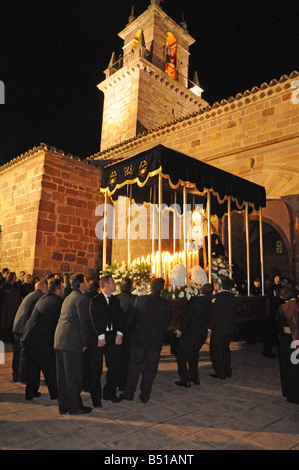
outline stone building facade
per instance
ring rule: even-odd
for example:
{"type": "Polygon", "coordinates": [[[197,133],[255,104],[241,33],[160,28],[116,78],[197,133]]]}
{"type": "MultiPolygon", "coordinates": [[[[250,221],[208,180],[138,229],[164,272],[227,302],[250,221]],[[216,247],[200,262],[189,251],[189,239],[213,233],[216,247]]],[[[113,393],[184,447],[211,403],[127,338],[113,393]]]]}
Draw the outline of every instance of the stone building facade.
{"type": "MultiPolygon", "coordinates": [[[[283,275],[299,281],[299,75],[296,71],[210,105],[188,88],[188,83],[180,81],[178,75],[173,78],[161,65],[166,56],[161,56],[159,62],[153,62],[154,41],[167,43],[168,32],[177,39],[177,55],[186,66],[188,59],[188,48],[192,39],[184,27],[176,24],[164,13],[158,2],[153,1],[139,18],[130,17],[129,23],[120,35],[125,43],[123,60],[110,63],[103,82],[98,86],[105,94],[103,118],[101,151],[85,161],[77,160],[45,145],[36,148],[0,168],[0,233],[1,267],[8,266],[16,270],[25,269],[39,276],[51,271],[83,271],[88,275],[102,265],[102,242],[96,237],[95,228],[99,219],[95,208],[104,201],[101,192],[101,166],[127,158],[160,144],[181,152],[265,187],[267,196],[267,206],[263,211],[265,258],[265,266],[269,275],[276,269],[283,275]],[[124,53],[133,49],[134,54],[124,53]]],[[[233,241],[233,252],[240,251],[240,259],[246,256],[238,238],[244,231],[244,221],[241,215],[234,214],[236,229],[233,241]]],[[[252,254],[256,252],[255,224],[259,215],[252,213],[251,218],[252,254]]],[[[226,244],[226,222],[224,217],[216,226],[226,244]]],[[[118,246],[118,242],[112,245],[112,256],[118,246]]]]}

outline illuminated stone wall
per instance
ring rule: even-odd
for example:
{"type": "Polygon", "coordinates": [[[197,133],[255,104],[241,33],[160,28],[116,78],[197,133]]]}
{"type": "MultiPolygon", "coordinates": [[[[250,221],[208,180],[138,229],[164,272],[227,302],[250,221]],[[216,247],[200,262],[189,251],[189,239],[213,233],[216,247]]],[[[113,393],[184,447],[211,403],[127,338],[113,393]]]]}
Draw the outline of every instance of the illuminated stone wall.
{"type": "MultiPolygon", "coordinates": [[[[122,143],[95,155],[91,158],[110,159],[117,160],[133,156],[160,144],[199,159],[205,162],[265,187],[268,200],[281,200],[287,204],[289,216],[281,224],[280,234],[286,242],[290,262],[288,268],[289,276],[299,279],[298,201],[299,197],[299,174],[298,170],[299,152],[299,109],[298,72],[294,72],[287,76],[283,76],[279,79],[236,95],[206,108],[190,116],[162,125],[141,136],[122,143]],[[289,224],[290,230],[284,229],[289,224]]],[[[277,217],[275,212],[271,215],[267,210],[267,222],[275,226],[277,217]]]]}
{"type": "Polygon", "coordinates": [[[0,193],[1,222],[3,229],[1,236],[1,267],[8,267],[18,272],[23,269],[37,276],[42,277],[51,272],[82,272],[88,276],[101,264],[102,252],[102,245],[95,235],[95,229],[98,218],[95,214],[96,207],[103,202],[103,197],[99,191],[101,180],[101,171],[83,162],[68,157],[54,150],[42,149],[28,157],[24,156],[19,161],[0,172],[0,193]]]}

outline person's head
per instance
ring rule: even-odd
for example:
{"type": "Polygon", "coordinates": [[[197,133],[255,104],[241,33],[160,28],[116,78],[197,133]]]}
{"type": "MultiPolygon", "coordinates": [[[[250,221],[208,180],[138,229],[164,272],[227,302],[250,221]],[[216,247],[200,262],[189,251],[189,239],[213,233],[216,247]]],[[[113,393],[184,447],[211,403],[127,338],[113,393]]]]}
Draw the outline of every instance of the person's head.
{"type": "Polygon", "coordinates": [[[156,278],[151,281],[151,293],[159,295],[161,294],[164,288],[165,280],[162,278],[156,278]]]}
{"type": "Polygon", "coordinates": [[[15,272],[9,272],[8,276],[6,278],[6,282],[10,284],[12,284],[16,282],[17,282],[17,277],[15,272]]]}
{"type": "Polygon", "coordinates": [[[24,277],[24,282],[30,284],[32,282],[32,278],[31,274],[26,274],[24,277]]]}
{"type": "Polygon", "coordinates": [[[120,284],[120,289],[122,293],[125,292],[131,292],[133,285],[132,280],[129,278],[127,277],[123,279],[120,284]]]}
{"type": "Polygon", "coordinates": [[[105,295],[111,295],[114,291],[115,293],[116,287],[115,282],[112,276],[110,275],[106,275],[108,276],[102,276],[100,279],[100,287],[103,293],[107,294],[105,295]]]}
{"type": "Polygon", "coordinates": [[[279,291],[279,295],[283,300],[288,301],[291,299],[295,298],[295,299],[297,298],[297,294],[295,290],[296,289],[294,289],[290,287],[284,287],[279,291]]]}
{"type": "Polygon", "coordinates": [[[229,278],[225,278],[222,282],[222,290],[231,290],[234,286],[234,282],[233,280],[229,278]]]}
{"type": "Polygon", "coordinates": [[[81,273],[74,273],[70,278],[70,285],[72,290],[79,290],[84,293],[86,292],[87,288],[87,281],[85,275],[81,273]]]}
{"type": "Polygon", "coordinates": [[[259,278],[255,278],[254,281],[254,286],[258,288],[261,286],[261,282],[259,278]]]}
{"type": "Polygon", "coordinates": [[[10,271],[9,270],[8,268],[3,268],[1,272],[4,279],[7,279],[8,276],[10,271]]]}
{"type": "Polygon", "coordinates": [[[54,278],[48,284],[48,288],[49,292],[53,293],[61,297],[63,297],[64,293],[64,287],[62,282],[60,279],[54,278]]]}
{"type": "Polygon", "coordinates": [[[210,283],[206,283],[201,287],[200,292],[201,294],[210,297],[212,297],[213,293],[213,285],[210,283]]]}
{"type": "Polygon", "coordinates": [[[280,276],[278,275],[277,274],[274,278],[274,284],[280,284],[280,276]]]}
{"type": "Polygon", "coordinates": [[[35,284],[35,290],[39,290],[43,293],[46,293],[48,290],[48,286],[46,282],[44,281],[37,281],[35,284]]]}
{"type": "Polygon", "coordinates": [[[52,273],[51,273],[47,275],[45,280],[47,284],[48,282],[48,285],[50,281],[54,278],[54,274],[52,273]]]}
{"type": "Polygon", "coordinates": [[[91,280],[88,281],[88,284],[87,291],[91,292],[92,291],[98,291],[99,287],[99,282],[96,280],[91,279],[91,280]]]}

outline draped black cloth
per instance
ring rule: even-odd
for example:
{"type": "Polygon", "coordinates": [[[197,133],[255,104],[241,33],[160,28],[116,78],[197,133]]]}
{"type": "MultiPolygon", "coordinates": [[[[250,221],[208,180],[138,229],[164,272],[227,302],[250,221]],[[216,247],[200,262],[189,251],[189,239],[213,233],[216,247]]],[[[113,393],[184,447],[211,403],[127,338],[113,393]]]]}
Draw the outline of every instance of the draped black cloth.
{"type": "Polygon", "coordinates": [[[245,206],[245,202],[249,203],[249,210],[265,207],[266,203],[266,195],[265,188],[261,186],[205,163],[199,160],[163,146],[159,145],[149,150],[108,166],[103,169],[101,190],[107,193],[114,201],[121,195],[128,195],[127,185],[133,185],[132,196],[136,203],[153,202],[154,193],[153,188],[157,185],[159,172],[163,178],[163,203],[169,204],[173,202],[170,196],[174,189],[182,188],[182,184],[187,183],[189,199],[196,194],[196,203],[206,205],[206,196],[205,191],[211,190],[211,212],[221,218],[227,210],[227,199],[231,197],[231,210],[242,210],[245,206]]]}

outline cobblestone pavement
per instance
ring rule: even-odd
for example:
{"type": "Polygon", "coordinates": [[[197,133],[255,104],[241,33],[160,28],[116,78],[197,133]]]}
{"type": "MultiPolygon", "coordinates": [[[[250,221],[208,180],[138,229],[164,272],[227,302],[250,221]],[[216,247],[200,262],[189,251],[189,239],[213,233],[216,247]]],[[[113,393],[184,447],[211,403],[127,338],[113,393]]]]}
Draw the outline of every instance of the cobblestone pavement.
{"type": "MultiPolygon", "coordinates": [[[[170,353],[169,346],[163,347],[159,371],[153,386],[152,396],[148,403],[142,405],[137,392],[133,402],[123,401],[119,403],[103,402],[103,408],[93,410],[90,414],[74,416],[68,415],[59,416],[57,402],[50,399],[42,378],[41,381],[41,397],[25,402],[24,385],[12,382],[11,377],[12,352],[5,351],[5,364],[0,365],[0,449],[15,450],[101,450],[110,453],[120,451],[143,451],[230,450],[299,450],[299,406],[288,402],[281,395],[278,360],[265,358],[261,353],[261,344],[251,345],[235,341],[232,345],[232,379],[216,380],[210,377],[212,370],[209,355],[209,345],[205,344],[200,356],[200,386],[192,385],[190,389],[178,387],[173,383],[178,380],[176,359],[170,353]]],[[[85,405],[91,406],[90,394],[83,392],[82,396],[85,405]]]]}

